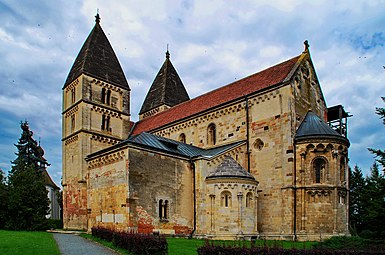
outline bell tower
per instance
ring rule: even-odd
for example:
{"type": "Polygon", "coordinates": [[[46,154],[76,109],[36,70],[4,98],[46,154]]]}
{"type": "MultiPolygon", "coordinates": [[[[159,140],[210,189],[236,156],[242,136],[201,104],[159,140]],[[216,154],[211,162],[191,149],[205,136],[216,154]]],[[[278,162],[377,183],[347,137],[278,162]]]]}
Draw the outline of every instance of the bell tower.
{"type": "Polygon", "coordinates": [[[63,87],[62,137],[62,175],[63,197],[63,220],[65,229],[87,229],[87,216],[89,212],[87,189],[87,168],[85,157],[90,154],[111,146],[127,138],[130,127],[130,89],[122,69],[113,49],[101,27],[99,14],[97,14],[94,26],[76,58],[63,87]]]}

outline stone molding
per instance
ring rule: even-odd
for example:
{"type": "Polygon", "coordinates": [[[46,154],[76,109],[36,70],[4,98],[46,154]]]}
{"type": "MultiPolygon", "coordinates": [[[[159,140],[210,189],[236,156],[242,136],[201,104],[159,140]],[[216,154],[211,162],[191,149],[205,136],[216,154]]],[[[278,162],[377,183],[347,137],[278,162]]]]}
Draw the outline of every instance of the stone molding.
{"type": "Polygon", "coordinates": [[[125,154],[123,150],[103,156],[100,157],[96,159],[88,161],[88,169],[92,169],[107,165],[123,160],[125,156],[125,154]]]}

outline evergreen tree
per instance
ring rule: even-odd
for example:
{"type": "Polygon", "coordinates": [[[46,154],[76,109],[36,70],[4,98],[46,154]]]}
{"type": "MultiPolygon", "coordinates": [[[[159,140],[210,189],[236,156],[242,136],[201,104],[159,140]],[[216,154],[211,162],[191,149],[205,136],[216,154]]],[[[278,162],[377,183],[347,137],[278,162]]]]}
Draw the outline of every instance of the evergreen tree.
{"type": "Polygon", "coordinates": [[[33,132],[29,130],[28,122],[21,123],[22,134],[16,146],[18,150],[17,157],[12,163],[13,165],[8,177],[8,188],[9,194],[8,199],[8,208],[9,218],[7,222],[6,227],[10,229],[23,230],[33,230],[44,229],[47,221],[46,216],[49,211],[49,205],[48,192],[45,187],[43,176],[42,174],[48,164],[43,157],[44,153],[42,149],[33,138],[33,132]]]}
{"type": "Polygon", "coordinates": [[[356,164],[352,172],[349,167],[350,175],[350,201],[349,199],[350,204],[349,208],[350,212],[349,211],[350,217],[350,223],[353,233],[358,233],[362,231],[363,227],[363,223],[362,219],[364,211],[363,210],[363,191],[365,187],[365,180],[363,176],[362,171],[356,164]]]}
{"type": "Polygon", "coordinates": [[[8,197],[8,191],[7,186],[5,182],[5,174],[0,168],[0,229],[3,229],[5,225],[5,222],[7,222],[8,210],[7,211],[8,197]]]}
{"type": "MultiPolygon", "coordinates": [[[[377,159],[377,160],[383,167],[385,170],[385,150],[369,148],[369,151],[373,153],[377,159]]],[[[376,114],[380,116],[380,117],[383,121],[384,126],[385,124],[385,108],[376,108],[376,114]]],[[[382,97],[382,99],[385,103],[385,97],[382,97]]]]}
{"type": "Polygon", "coordinates": [[[380,173],[378,164],[375,162],[371,168],[371,174],[366,179],[365,187],[362,192],[363,217],[362,215],[363,229],[367,232],[373,233],[373,236],[364,236],[366,237],[381,238],[385,237],[385,225],[382,223],[385,218],[385,179],[384,175],[380,173]]]}

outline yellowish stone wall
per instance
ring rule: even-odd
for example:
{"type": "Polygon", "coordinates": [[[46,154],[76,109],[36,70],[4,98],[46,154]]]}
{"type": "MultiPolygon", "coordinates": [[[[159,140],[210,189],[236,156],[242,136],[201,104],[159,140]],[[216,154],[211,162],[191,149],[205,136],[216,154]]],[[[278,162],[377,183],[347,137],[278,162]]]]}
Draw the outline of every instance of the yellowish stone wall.
{"type": "Polygon", "coordinates": [[[309,140],[299,142],[296,148],[296,157],[298,158],[296,166],[297,172],[297,213],[297,226],[299,238],[305,240],[309,239],[316,240],[329,237],[333,235],[349,235],[348,224],[348,167],[346,163],[344,170],[341,166],[341,158],[348,159],[348,146],[345,142],[331,139],[307,139],[309,140]],[[321,175],[321,179],[320,183],[316,183],[315,178],[315,171],[313,163],[316,158],[323,158],[327,163],[325,168],[321,175]]]}
{"type": "Polygon", "coordinates": [[[63,213],[64,227],[70,229],[87,229],[87,195],[87,166],[85,158],[89,154],[109,147],[124,139],[128,136],[129,128],[129,90],[125,90],[113,85],[102,82],[85,75],[81,75],[73,82],[63,89],[63,119],[62,123],[63,175],[63,200],[64,204],[63,213]],[[111,90],[111,105],[102,104],[100,100],[101,86],[111,90]],[[101,124],[102,114],[109,115],[111,119],[110,123],[111,131],[105,131],[101,130],[101,124]]]}
{"type": "Polygon", "coordinates": [[[120,230],[128,230],[130,225],[129,216],[129,195],[128,184],[129,180],[128,173],[128,149],[122,149],[102,156],[97,159],[88,162],[88,204],[87,208],[88,218],[88,230],[90,231],[93,226],[98,226],[120,230]]]}

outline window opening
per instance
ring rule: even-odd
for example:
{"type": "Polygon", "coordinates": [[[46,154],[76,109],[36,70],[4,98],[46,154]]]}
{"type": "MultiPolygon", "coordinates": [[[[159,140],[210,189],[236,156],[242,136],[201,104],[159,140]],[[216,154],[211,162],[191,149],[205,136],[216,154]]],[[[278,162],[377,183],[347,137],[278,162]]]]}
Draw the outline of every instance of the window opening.
{"type": "Polygon", "coordinates": [[[321,183],[323,174],[324,174],[325,167],[326,163],[324,159],[319,158],[314,161],[315,180],[315,183],[321,183]]]}
{"type": "Polygon", "coordinates": [[[75,88],[74,87],[71,91],[71,100],[73,104],[75,101],[76,96],[75,92],[75,88]]]}
{"type": "Polygon", "coordinates": [[[101,102],[104,104],[106,100],[106,93],[104,92],[106,92],[105,88],[102,88],[101,95],[101,102]]]}
{"type": "Polygon", "coordinates": [[[208,126],[208,145],[215,145],[216,143],[216,127],[214,123],[213,123],[208,126]]]}
{"type": "Polygon", "coordinates": [[[72,115],[71,120],[71,132],[74,132],[75,128],[75,115],[72,115]]]}
{"type": "Polygon", "coordinates": [[[248,192],[246,196],[246,208],[250,208],[253,207],[252,202],[253,201],[252,194],[251,192],[248,192]]]}
{"type": "Polygon", "coordinates": [[[186,143],[186,136],[183,132],[182,134],[180,134],[179,138],[179,142],[186,143]]]}
{"type": "Polygon", "coordinates": [[[106,117],[103,113],[102,118],[101,130],[105,130],[105,121],[106,117]]]}
{"type": "Polygon", "coordinates": [[[159,212],[158,210],[159,218],[161,220],[167,220],[168,218],[168,213],[169,201],[167,200],[160,199],[158,204],[158,208],[159,212]]]}
{"type": "Polygon", "coordinates": [[[110,105],[111,91],[112,90],[107,90],[106,97],[106,104],[109,105],[110,105]]]}
{"type": "Polygon", "coordinates": [[[161,198],[159,201],[159,218],[162,219],[163,217],[163,201],[161,198]]]}
{"type": "Polygon", "coordinates": [[[222,192],[221,199],[221,206],[226,207],[231,207],[231,193],[227,191],[223,191],[225,192],[222,192]]]}

